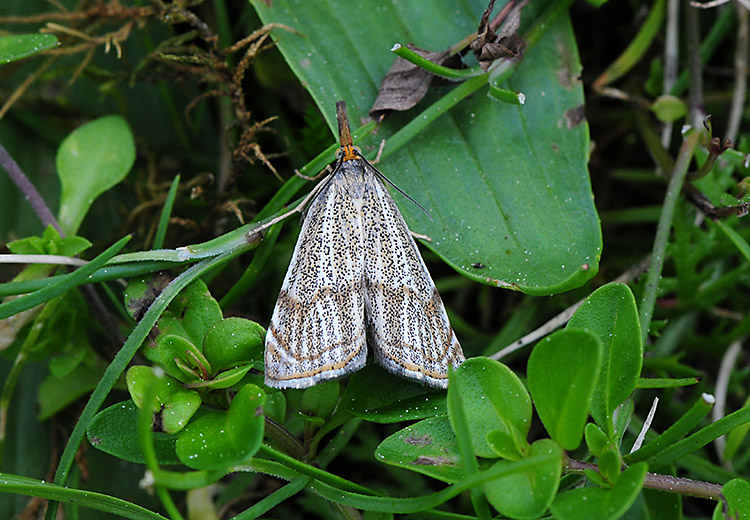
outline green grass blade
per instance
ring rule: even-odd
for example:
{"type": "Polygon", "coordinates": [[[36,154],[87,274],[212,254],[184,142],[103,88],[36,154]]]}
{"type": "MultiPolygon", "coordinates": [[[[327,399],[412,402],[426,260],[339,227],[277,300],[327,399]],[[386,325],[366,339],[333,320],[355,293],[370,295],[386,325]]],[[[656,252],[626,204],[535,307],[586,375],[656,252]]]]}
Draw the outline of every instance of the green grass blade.
{"type": "Polygon", "coordinates": [[[20,494],[74,504],[84,507],[105,512],[133,520],[168,520],[163,516],[146,509],[136,504],[111,496],[91,491],[66,488],[58,485],[20,476],[7,474],[0,474],[0,491],[6,493],[20,494]]]}
{"type": "Polygon", "coordinates": [[[0,304],[0,319],[3,319],[46,302],[70,289],[88,281],[88,277],[102,266],[122,249],[132,237],[126,236],[111,246],[87,264],[71,273],[63,276],[59,282],[41,289],[22,297],[0,304]]]}

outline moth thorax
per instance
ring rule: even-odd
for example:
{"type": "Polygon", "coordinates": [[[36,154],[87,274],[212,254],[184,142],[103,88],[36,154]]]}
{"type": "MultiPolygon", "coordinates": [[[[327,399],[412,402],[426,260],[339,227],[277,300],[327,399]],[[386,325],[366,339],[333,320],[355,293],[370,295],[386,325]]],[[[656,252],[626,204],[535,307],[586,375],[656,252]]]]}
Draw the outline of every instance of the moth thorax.
{"type": "Polygon", "coordinates": [[[336,159],[343,158],[343,161],[347,161],[361,158],[361,151],[359,147],[352,145],[343,145],[336,153],[336,159]]]}

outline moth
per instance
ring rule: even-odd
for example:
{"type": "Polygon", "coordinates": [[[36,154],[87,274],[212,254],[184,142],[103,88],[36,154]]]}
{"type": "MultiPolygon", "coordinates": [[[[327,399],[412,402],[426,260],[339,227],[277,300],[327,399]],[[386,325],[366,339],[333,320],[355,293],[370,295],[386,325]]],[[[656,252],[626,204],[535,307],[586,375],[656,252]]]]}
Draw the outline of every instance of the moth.
{"type": "Polygon", "coordinates": [[[368,338],[377,363],[392,373],[443,389],[448,385],[448,367],[460,365],[465,359],[438,292],[404,220],[385,185],[389,180],[362,156],[360,149],[353,145],[344,101],[336,102],[341,147],[331,174],[320,184],[304,215],[300,234],[268,328],[265,343],[265,384],[277,388],[303,388],[356,371],[366,364],[368,338]]]}

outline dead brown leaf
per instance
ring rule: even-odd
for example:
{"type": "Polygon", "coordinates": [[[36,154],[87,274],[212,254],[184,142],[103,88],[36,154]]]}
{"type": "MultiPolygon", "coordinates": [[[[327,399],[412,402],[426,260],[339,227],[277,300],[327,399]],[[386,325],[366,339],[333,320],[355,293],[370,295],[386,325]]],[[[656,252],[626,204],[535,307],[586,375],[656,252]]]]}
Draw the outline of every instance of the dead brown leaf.
{"type": "MultiPolygon", "coordinates": [[[[376,118],[391,110],[405,111],[416,105],[426,93],[433,76],[433,74],[398,56],[381,83],[378,95],[370,111],[370,115],[376,118]]],[[[420,49],[410,44],[407,47],[426,59],[440,65],[449,57],[449,51],[436,52],[420,49]]]]}
{"type": "Polygon", "coordinates": [[[487,70],[494,61],[501,58],[518,56],[525,46],[525,42],[518,34],[523,8],[528,4],[530,0],[513,1],[509,2],[490,23],[489,18],[494,7],[495,0],[491,0],[481,18],[477,33],[477,37],[470,45],[476,56],[483,70],[487,70]],[[503,22],[503,27],[498,33],[494,30],[503,22]]]}

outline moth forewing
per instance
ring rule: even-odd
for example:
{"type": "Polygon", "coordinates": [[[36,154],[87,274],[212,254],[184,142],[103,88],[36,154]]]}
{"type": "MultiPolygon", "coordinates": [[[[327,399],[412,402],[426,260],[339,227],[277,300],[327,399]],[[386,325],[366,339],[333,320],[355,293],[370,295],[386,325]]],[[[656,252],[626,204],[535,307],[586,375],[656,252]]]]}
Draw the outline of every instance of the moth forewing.
{"type": "Polygon", "coordinates": [[[266,385],[280,388],[305,388],[324,380],[335,378],[361,368],[366,361],[366,328],[378,362],[391,372],[439,387],[447,387],[449,365],[458,366],[465,358],[452,330],[443,304],[403,218],[383,182],[384,176],[362,157],[358,149],[353,146],[344,102],[336,102],[341,144],[334,170],[320,188],[304,214],[302,228],[266,336],[266,385]]]}
{"type": "Polygon", "coordinates": [[[411,234],[394,201],[372,166],[365,162],[365,182],[373,188],[372,215],[367,222],[365,260],[365,282],[368,331],[377,361],[388,370],[397,374],[422,381],[432,386],[447,387],[448,365],[458,366],[464,359],[461,348],[452,330],[443,304],[411,234]]]}
{"type": "Polygon", "coordinates": [[[265,357],[266,385],[279,388],[305,388],[324,380],[338,377],[362,367],[366,357],[366,340],[364,316],[363,254],[360,236],[362,232],[361,213],[341,182],[341,178],[334,173],[311,203],[305,214],[299,238],[267,331],[265,357]]]}

